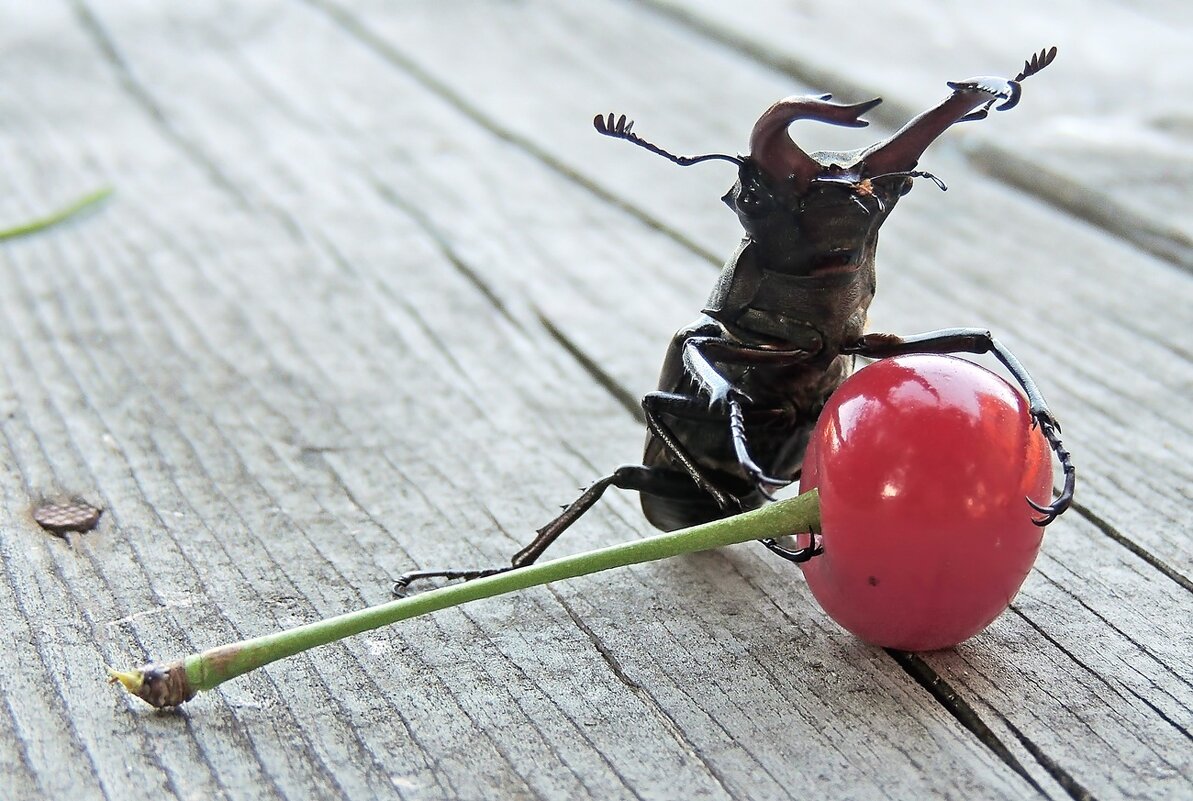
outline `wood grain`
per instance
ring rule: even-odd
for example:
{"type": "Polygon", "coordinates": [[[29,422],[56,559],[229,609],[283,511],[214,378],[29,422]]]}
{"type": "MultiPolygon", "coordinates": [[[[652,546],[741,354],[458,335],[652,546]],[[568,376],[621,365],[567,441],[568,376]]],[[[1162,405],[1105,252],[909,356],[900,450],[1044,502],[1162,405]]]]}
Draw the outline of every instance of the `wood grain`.
{"type": "MultiPolygon", "coordinates": [[[[643,133],[675,150],[733,149],[767,101],[806,89],[729,38],[632,4],[297,2],[160,4],[80,1],[0,13],[0,67],[22,79],[0,85],[0,219],[23,219],[103,182],[118,190],[103,214],[0,248],[0,493],[0,648],[0,782],[18,797],[683,798],[1174,797],[1190,789],[1190,557],[1188,509],[1189,274],[1146,248],[987,174],[965,147],[943,141],[930,153],[950,192],[923,187],[906,199],[884,238],[876,327],[904,332],[954,324],[990,324],[1038,374],[1079,461],[1081,507],[1050,529],[1044,555],[1009,614],[953,652],[900,659],[853,641],[822,616],[792,572],[749,547],[630,569],[439,615],[297,657],[229,684],[176,714],[151,714],[101,687],[102,665],[173,655],[384,600],[389,577],[412,566],[498,564],[579,487],[638,454],[642,435],[632,400],[652,386],[664,341],[698,309],[738,231],[716,199],[731,178],[712,169],[681,170],[591,133],[594,112],[631,111],[643,133]],[[98,531],[62,542],[27,518],[34,499],[78,495],[106,509],[98,531]]],[[[579,549],[648,533],[632,496],[611,496],[559,548],[579,549]]],[[[1027,84],[1020,108],[982,123],[982,141],[998,142],[1012,120],[1032,119],[1064,93],[1043,76],[1027,84]]],[[[856,79],[891,98],[906,75],[877,69],[856,79]]]]}

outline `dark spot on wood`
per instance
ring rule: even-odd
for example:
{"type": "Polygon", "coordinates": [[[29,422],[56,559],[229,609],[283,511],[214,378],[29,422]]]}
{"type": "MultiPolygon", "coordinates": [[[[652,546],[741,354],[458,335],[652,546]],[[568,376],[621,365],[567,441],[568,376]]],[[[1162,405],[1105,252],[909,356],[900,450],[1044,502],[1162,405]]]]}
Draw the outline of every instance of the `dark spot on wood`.
{"type": "Polygon", "coordinates": [[[81,501],[65,503],[44,503],[33,508],[32,517],[43,529],[58,535],[63,535],[69,532],[86,532],[96,528],[103,510],[81,501]]]}
{"type": "Polygon", "coordinates": [[[879,583],[879,579],[875,576],[871,575],[868,579],[868,584],[871,586],[877,586],[879,583]]]}

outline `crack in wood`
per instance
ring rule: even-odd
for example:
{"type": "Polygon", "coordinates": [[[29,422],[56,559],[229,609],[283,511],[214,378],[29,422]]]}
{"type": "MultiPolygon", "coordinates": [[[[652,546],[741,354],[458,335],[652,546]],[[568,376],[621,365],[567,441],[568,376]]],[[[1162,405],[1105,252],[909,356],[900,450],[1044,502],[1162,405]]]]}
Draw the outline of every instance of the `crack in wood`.
{"type": "Polygon", "coordinates": [[[556,326],[541,310],[536,308],[535,311],[540,322],[549,334],[597,384],[606,390],[618,404],[622,406],[639,424],[645,425],[645,416],[640,398],[621,385],[614,377],[602,369],[595,359],[586,354],[582,349],[556,326]]]}
{"type": "Polygon", "coordinates": [[[424,212],[397,193],[388,185],[376,180],[371,183],[380,198],[404,214],[421,229],[436,247],[447,262],[487,300],[503,318],[521,332],[525,332],[523,325],[512,313],[507,303],[479,273],[457,253],[449,241],[424,212]]]}
{"type": "MultiPolygon", "coordinates": [[[[1089,666],[1013,604],[1011,610],[1050,644],[1124,702],[1130,700],[1105,677],[1089,666]]],[[[1093,615],[1153,661],[1178,681],[1188,687],[1188,682],[1147,647],[1113,624],[1082,600],[1071,593],[1061,584],[1041,572],[1042,576],[1062,592],[1093,615]]],[[[1187,739],[1193,740],[1193,736],[1187,728],[1169,716],[1157,705],[1129,685],[1124,684],[1122,689],[1147,706],[1159,717],[1187,739]]],[[[1137,669],[1131,668],[1159,692],[1163,692],[1179,704],[1179,700],[1157,686],[1153,680],[1137,669]]],[[[1167,760],[1163,753],[1157,753],[1158,757],[1177,772],[1180,768],[1167,760]]]]}
{"type": "Polygon", "coordinates": [[[1096,801],[1096,797],[1053,760],[1036,744],[1021,731],[1002,715],[998,715],[1001,721],[1031,755],[1075,801],[1096,801]]]}
{"type": "Polygon", "coordinates": [[[722,262],[721,257],[702,247],[685,234],[589,179],[528,139],[497,123],[478,108],[403,54],[392,44],[373,32],[345,8],[329,0],[300,0],[324,14],[350,36],[363,44],[384,60],[423,86],[470,120],[500,140],[514,146],[533,157],[551,170],[582,187],[601,200],[639,220],[650,228],[664,234],[681,246],[719,268],[722,262]]]}
{"type": "MultiPolygon", "coordinates": [[[[79,24],[94,44],[115,75],[118,82],[132,100],[142,109],[165,138],[174,144],[203,169],[214,183],[229,194],[245,210],[251,209],[253,205],[247,196],[201,148],[180,132],[150,91],[136,76],[114,40],[86,3],[82,0],[70,0],[79,24]]],[[[294,233],[300,235],[299,226],[292,220],[279,215],[279,221],[294,233]]]]}
{"type": "Polygon", "coordinates": [[[1122,533],[1087,507],[1074,501],[1071,508],[1091,523],[1103,534],[1144,561],[1163,575],[1176,583],[1189,592],[1193,593],[1193,581],[1122,533]]]}
{"type": "Polygon", "coordinates": [[[1046,798],[1052,798],[1049,795],[981,718],[973,707],[946,681],[916,654],[889,649],[885,649],[895,662],[913,679],[924,688],[963,726],[968,730],[999,759],[1032,786],[1038,793],[1046,798]]]}
{"type": "Polygon", "coordinates": [[[1193,742],[1193,733],[1166,713],[1157,705],[1144,696],[1129,687],[1128,689],[1131,695],[1147,706],[1161,719],[1172,727],[1187,739],[1193,742]]]}
{"type": "Polygon", "coordinates": [[[613,674],[650,712],[674,741],[729,798],[734,796],[715,767],[702,757],[697,747],[684,733],[680,726],[647,691],[643,686],[629,675],[616,657],[593,630],[554,588],[547,587],[574,624],[586,637],[613,674]]]}

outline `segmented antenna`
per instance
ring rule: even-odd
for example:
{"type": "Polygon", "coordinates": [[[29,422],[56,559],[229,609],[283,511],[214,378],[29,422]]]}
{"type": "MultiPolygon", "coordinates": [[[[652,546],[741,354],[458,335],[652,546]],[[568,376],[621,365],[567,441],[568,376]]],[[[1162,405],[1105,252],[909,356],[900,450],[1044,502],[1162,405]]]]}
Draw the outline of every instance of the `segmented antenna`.
{"type": "MultiPolygon", "coordinates": [[[[1005,81],[1006,93],[992,85],[987,85],[981,80],[970,82],[968,86],[985,90],[1003,98],[1003,102],[995,108],[1000,111],[1012,109],[1018,104],[1021,96],[1021,81],[1039,72],[1052,63],[1056,56],[1058,48],[1054,47],[1042,49],[1038,54],[1033,54],[1030,60],[1025,60],[1023,69],[1015,78],[1005,81]]],[[[973,121],[985,118],[994,101],[993,98],[980,108],[960,118],[957,122],[973,121]]],[[[950,83],[951,87],[955,89],[963,85],[950,83]]]]}
{"type": "MultiPolygon", "coordinates": [[[[888,178],[927,178],[934,182],[941,191],[947,191],[948,187],[943,180],[929,172],[921,170],[913,170],[909,171],[898,171],[884,173],[867,177],[870,182],[888,178]]],[[[819,176],[813,179],[813,183],[834,183],[847,186],[857,185],[857,181],[852,176],[819,176]]]]}
{"type": "Polygon", "coordinates": [[[1033,54],[1030,61],[1025,61],[1023,71],[1012,80],[1018,82],[1037,73],[1042,70],[1053,62],[1057,54],[1057,46],[1049,48],[1043,49],[1037,54],[1033,54]]]}
{"type": "Polygon", "coordinates": [[[723,154],[709,154],[698,156],[677,156],[643,139],[632,132],[633,122],[623,114],[616,118],[612,112],[606,116],[598,115],[594,118],[594,126],[599,133],[611,137],[625,140],[663,157],[681,166],[687,166],[710,160],[722,160],[731,162],[741,167],[744,162],[740,158],[723,154]]]}
{"type": "Polygon", "coordinates": [[[925,178],[930,180],[936,184],[941,191],[947,191],[948,188],[944,181],[933,174],[929,172],[921,170],[914,170],[910,171],[891,172],[871,177],[872,181],[884,178],[893,177],[920,178],[925,178]]]}

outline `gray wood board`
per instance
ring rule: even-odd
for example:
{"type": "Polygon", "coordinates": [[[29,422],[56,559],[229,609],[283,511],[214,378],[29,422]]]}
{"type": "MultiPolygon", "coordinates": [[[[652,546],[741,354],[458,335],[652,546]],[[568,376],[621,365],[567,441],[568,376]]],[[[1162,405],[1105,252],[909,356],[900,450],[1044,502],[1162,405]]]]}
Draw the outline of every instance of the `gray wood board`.
{"type": "MultiPolygon", "coordinates": [[[[747,547],[545,588],[357,638],[238,679],[174,715],[157,714],[100,686],[103,665],[172,655],[384,600],[388,577],[412,565],[498,563],[579,486],[638,453],[642,431],[623,400],[650,389],[668,333],[692,316],[738,233],[716,200],[728,176],[675,169],[590,133],[593,111],[641,109],[651,137],[678,150],[733,146],[762,104],[801,87],[750,58],[634,6],[447,3],[420,5],[189,4],[43,4],[2,19],[0,62],[21,79],[0,85],[0,219],[21,218],[102,181],[119,189],[101,215],[0,249],[2,491],[0,613],[7,670],[0,674],[0,782],[21,797],[680,797],[1026,797],[1158,797],[1189,792],[1190,671],[1187,425],[1188,343],[1165,338],[1193,293],[1184,274],[1013,189],[992,184],[946,146],[950,194],[913,193],[885,239],[877,327],[896,331],[987,321],[1040,373],[1082,467],[1081,509],[1051,528],[1044,555],[1009,615],[958,650],[900,662],[852,640],[818,612],[798,577],[747,547]],[[33,497],[79,494],[106,507],[101,530],[68,543],[47,537],[25,515],[33,497]],[[915,677],[948,684],[958,697],[938,703],[915,677]]],[[[611,496],[559,547],[578,549],[650,533],[631,497],[611,496]]]]}

